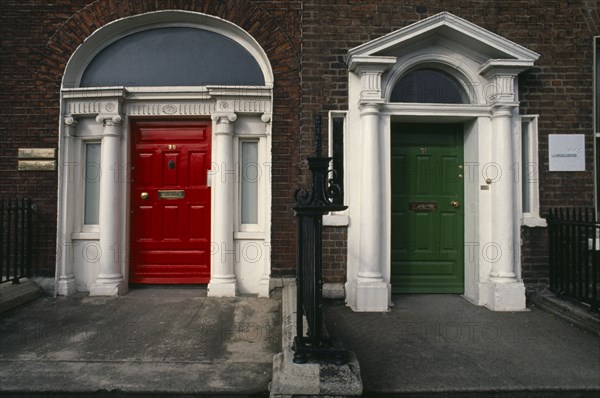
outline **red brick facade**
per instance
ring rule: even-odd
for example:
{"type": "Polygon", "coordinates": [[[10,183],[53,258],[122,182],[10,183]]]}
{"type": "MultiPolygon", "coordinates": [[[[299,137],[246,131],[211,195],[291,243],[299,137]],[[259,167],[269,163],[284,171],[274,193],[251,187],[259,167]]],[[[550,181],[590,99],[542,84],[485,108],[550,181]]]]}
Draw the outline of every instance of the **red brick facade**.
{"type": "MultiPolygon", "coordinates": [[[[59,94],[62,74],[71,53],[96,29],[119,18],[157,10],[170,9],[191,10],[217,16],[237,24],[251,34],[267,53],[275,75],[273,129],[272,178],[272,275],[277,276],[293,275],[295,266],[295,223],[291,207],[292,193],[308,174],[300,161],[312,152],[313,118],[317,112],[324,117],[323,131],[327,131],[327,111],[348,109],[348,71],[343,57],[349,49],[442,11],[448,11],[540,54],[540,58],[532,70],[521,75],[519,81],[521,114],[539,114],[539,158],[541,215],[554,206],[594,206],[593,147],[593,36],[600,34],[600,8],[595,1],[473,1],[465,0],[405,2],[394,0],[363,1],[353,0],[256,1],[246,0],[190,0],[148,1],[120,0],[75,1],[7,0],[0,3],[0,149],[0,196],[29,196],[36,202],[36,264],[42,274],[53,275],[55,259],[57,174],[49,172],[17,172],[16,152],[18,147],[56,147],[59,121],[59,94]],[[578,133],[586,135],[586,172],[568,173],[548,172],[548,134],[578,133]]],[[[547,279],[546,230],[523,228],[523,276],[526,282],[542,282],[547,279]]],[[[326,280],[337,282],[345,281],[346,235],[344,226],[325,229],[324,255],[326,280]]]]}

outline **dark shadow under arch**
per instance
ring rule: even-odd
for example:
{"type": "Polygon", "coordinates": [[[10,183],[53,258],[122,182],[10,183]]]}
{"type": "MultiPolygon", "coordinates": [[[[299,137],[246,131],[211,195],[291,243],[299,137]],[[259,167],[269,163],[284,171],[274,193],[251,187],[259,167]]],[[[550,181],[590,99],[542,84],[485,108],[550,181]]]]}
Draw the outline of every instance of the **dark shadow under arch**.
{"type": "Polygon", "coordinates": [[[457,80],[447,73],[437,69],[431,68],[422,68],[410,71],[401,77],[395,85],[390,96],[390,102],[417,103],[435,103],[458,104],[469,104],[469,98],[466,92],[457,80]]]}

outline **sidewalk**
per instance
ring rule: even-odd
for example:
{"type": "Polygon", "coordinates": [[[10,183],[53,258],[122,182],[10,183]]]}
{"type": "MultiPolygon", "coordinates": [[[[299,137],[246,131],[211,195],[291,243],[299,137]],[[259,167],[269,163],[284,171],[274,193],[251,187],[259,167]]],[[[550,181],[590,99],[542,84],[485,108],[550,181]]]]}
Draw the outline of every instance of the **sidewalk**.
{"type": "MultiPolygon", "coordinates": [[[[80,295],[59,298],[43,297],[0,316],[0,396],[74,396],[118,397],[141,396],[177,396],[266,397],[272,376],[273,356],[281,350],[281,304],[280,291],[271,300],[248,297],[225,299],[206,298],[206,289],[144,288],[117,298],[99,298],[80,295]]],[[[561,397],[565,396],[596,397],[600,391],[600,338],[536,308],[526,312],[500,313],[477,307],[456,295],[400,295],[393,298],[395,305],[388,313],[354,313],[341,301],[329,301],[326,308],[327,326],[359,360],[365,396],[474,397],[561,397]]]]}
{"type": "Polygon", "coordinates": [[[326,309],[327,325],[330,333],[340,338],[347,349],[354,351],[359,361],[366,396],[440,396],[460,396],[529,397],[600,396],[600,338],[536,308],[523,312],[502,313],[475,306],[458,295],[393,295],[394,306],[388,313],[354,313],[340,301],[329,301],[326,309]]]}
{"type": "Polygon", "coordinates": [[[164,288],[136,289],[118,298],[101,298],[82,295],[55,298],[45,297],[0,316],[0,396],[7,397],[11,393],[54,393],[56,397],[68,392],[83,395],[95,392],[116,396],[140,394],[157,394],[152,396],[188,395],[266,396],[271,376],[273,355],[280,350],[280,297],[265,299],[242,297],[228,299],[206,298],[206,289],[164,288]]]}

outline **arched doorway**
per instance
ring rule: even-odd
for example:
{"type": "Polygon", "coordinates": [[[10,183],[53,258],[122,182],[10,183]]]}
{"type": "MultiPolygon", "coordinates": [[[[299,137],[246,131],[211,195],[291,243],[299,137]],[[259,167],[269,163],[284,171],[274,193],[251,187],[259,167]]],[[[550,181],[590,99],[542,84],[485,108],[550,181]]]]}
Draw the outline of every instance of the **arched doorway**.
{"type": "Polygon", "coordinates": [[[125,291],[129,282],[154,283],[208,283],[209,296],[234,296],[239,292],[268,296],[270,272],[270,189],[267,176],[270,170],[273,74],[266,54],[249,34],[230,22],[200,13],[179,11],[161,11],[120,19],[97,30],[72,55],[66,67],[61,91],[62,113],[59,160],[70,167],[63,168],[59,188],[59,220],[58,233],[62,252],[57,263],[59,295],[88,290],[91,295],[115,295],[125,291]]]}
{"type": "Polygon", "coordinates": [[[447,12],[443,12],[350,50],[348,54],[349,73],[349,138],[345,158],[359,160],[346,165],[348,180],[357,182],[346,190],[350,221],[348,232],[348,266],[346,290],[348,304],[356,311],[387,311],[392,292],[461,292],[468,300],[495,310],[523,310],[525,306],[525,289],[520,277],[520,187],[513,182],[509,173],[520,150],[520,119],[518,105],[517,74],[533,65],[539,55],[447,12]],[[425,170],[428,176],[418,176],[425,170]]]}

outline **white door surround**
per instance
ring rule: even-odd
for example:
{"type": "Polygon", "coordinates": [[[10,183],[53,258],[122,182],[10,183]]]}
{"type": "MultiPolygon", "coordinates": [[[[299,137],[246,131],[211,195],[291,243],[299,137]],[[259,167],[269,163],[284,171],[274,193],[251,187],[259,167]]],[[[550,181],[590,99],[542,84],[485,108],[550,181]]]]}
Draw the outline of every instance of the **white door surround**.
{"type": "Polygon", "coordinates": [[[347,303],[356,311],[387,311],[391,299],[390,278],[391,256],[391,180],[390,138],[392,121],[435,123],[459,122],[464,124],[465,210],[465,298],[477,304],[501,311],[525,310],[525,289],[520,276],[520,253],[521,187],[512,176],[520,151],[520,123],[517,78],[519,73],[533,66],[539,55],[447,12],[443,12],[350,50],[348,54],[349,84],[348,139],[345,158],[357,160],[346,164],[347,179],[355,184],[346,188],[349,222],[348,235],[348,264],[346,290],[347,303]],[[469,98],[468,104],[391,103],[389,97],[396,82],[406,73],[419,68],[435,68],[448,73],[460,83],[469,98]]]}
{"type": "Polygon", "coordinates": [[[273,74],[266,54],[249,34],[230,22],[200,13],[180,11],[161,11],[120,19],[98,29],[72,55],[65,70],[61,92],[61,113],[59,145],[59,165],[57,255],[57,294],[68,295],[78,291],[89,291],[91,295],[119,295],[128,289],[130,189],[129,178],[131,137],[129,133],[131,120],[159,119],[163,120],[212,119],[211,210],[211,277],[209,287],[209,296],[234,296],[239,293],[250,293],[265,297],[269,296],[270,266],[271,188],[270,184],[271,128],[273,74]],[[254,56],[264,75],[265,86],[131,87],[79,87],[79,82],[87,65],[106,46],[131,33],[163,26],[184,26],[210,30],[224,35],[240,44],[254,56]],[[242,224],[240,217],[241,201],[239,147],[247,140],[258,144],[258,220],[256,224],[242,224]],[[87,143],[101,143],[101,163],[99,169],[99,221],[97,225],[85,225],[83,215],[85,203],[85,148],[87,143]]]}

